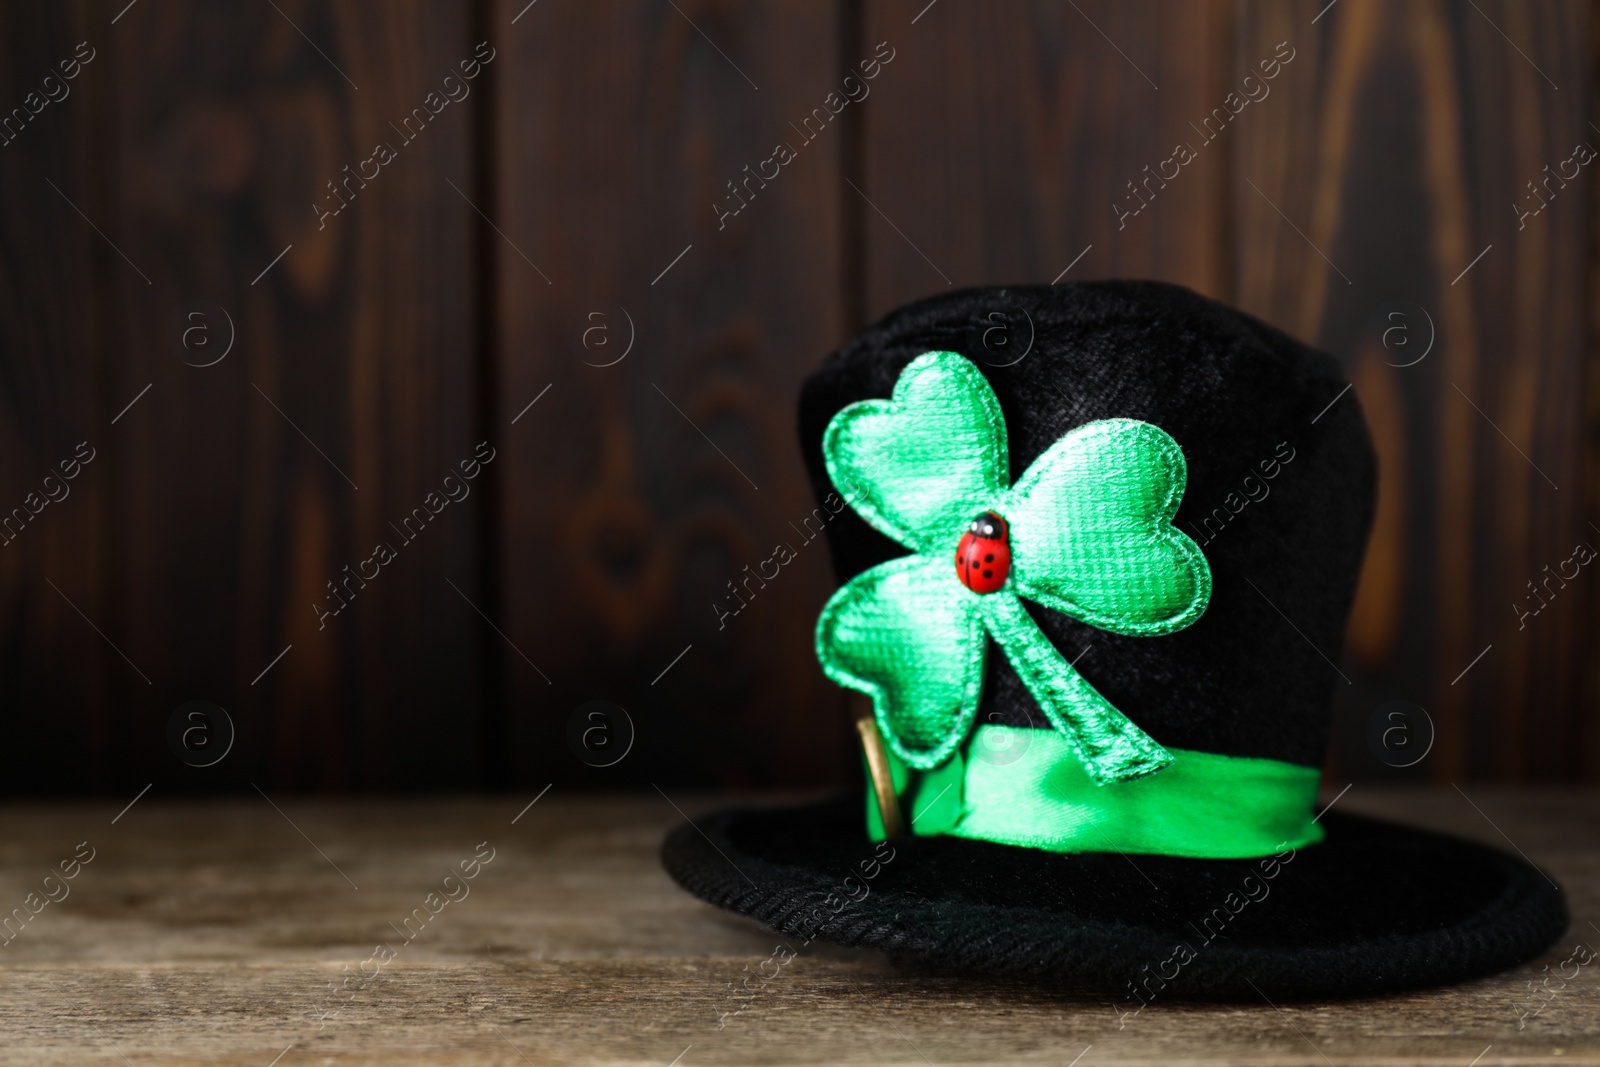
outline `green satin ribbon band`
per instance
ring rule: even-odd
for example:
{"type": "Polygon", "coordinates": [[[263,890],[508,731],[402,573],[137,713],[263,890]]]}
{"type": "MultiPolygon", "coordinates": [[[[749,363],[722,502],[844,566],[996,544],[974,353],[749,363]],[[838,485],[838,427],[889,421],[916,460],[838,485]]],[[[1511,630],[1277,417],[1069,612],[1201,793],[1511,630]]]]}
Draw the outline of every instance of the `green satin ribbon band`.
{"type": "MultiPolygon", "coordinates": [[[[1168,748],[1174,762],[1157,775],[1100,785],[1087,773],[1066,736],[1057,731],[981,724],[961,751],[940,767],[918,772],[890,753],[896,790],[915,835],[945,834],[1059,852],[1116,852],[1216,859],[1254,859],[1319,842],[1325,835],[1312,817],[1321,771],[1278,761],[1168,748]]],[[[881,818],[870,787],[866,806],[869,837],[884,840],[881,818]]]]}

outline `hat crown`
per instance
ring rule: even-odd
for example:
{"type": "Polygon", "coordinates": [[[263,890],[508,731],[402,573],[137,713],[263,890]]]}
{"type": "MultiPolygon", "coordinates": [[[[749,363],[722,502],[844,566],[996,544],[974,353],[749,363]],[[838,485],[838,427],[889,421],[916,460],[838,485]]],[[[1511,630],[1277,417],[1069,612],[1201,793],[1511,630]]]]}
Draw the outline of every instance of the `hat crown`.
{"type": "MultiPolygon", "coordinates": [[[[1160,636],[1117,635],[1034,604],[1028,609],[1051,642],[1101,694],[1155,739],[1168,747],[1320,765],[1327,742],[1330,687],[1373,509],[1375,462],[1361,410],[1334,361],[1255,319],[1177,286],[1152,282],[1100,282],[1071,285],[972,289],[928,299],[897,310],[844,345],[805,383],[799,407],[803,450],[819,499],[834,491],[822,455],[822,435],[832,417],[854,400],[888,398],[903,368],[923,353],[949,350],[972,360],[993,389],[1005,419],[1013,479],[1069,430],[1100,419],[1131,418],[1154,424],[1176,440],[1187,462],[1187,485],[1173,523],[1199,545],[1213,574],[1211,604],[1188,628],[1160,636]]],[[[847,509],[826,527],[840,582],[907,551],[847,509]]],[[[1046,728],[1050,725],[1004,656],[992,655],[977,722],[1046,728]]]]}

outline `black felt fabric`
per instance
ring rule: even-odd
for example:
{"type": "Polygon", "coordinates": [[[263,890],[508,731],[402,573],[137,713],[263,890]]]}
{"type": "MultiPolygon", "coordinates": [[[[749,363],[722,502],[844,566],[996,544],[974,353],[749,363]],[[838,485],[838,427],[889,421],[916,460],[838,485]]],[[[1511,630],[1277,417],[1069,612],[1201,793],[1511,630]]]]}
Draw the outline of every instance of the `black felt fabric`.
{"type": "Polygon", "coordinates": [[[963,972],[1024,978],[1034,984],[1109,997],[1122,1013],[1165,999],[1281,1000],[1375,993],[1427,986],[1485,975],[1534,957],[1562,935],[1568,920],[1562,895],[1542,873],[1496,850],[1470,842],[1333,811],[1322,816],[1329,838],[1266,867],[1256,860],[1202,860],[1112,853],[1060,854],[950,837],[901,838],[876,847],[865,838],[860,795],[803,809],[722,811],[672,831],[663,845],[663,862],[676,881],[700,898],[766,922],[797,947],[809,937],[873,948],[963,972]]]}
{"type": "MultiPolygon", "coordinates": [[[[1208,610],[1189,628],[1163,637],[1117,636],[1029,604],[1040,627],[1096,688],[1156,740],[1168,746],[1321,765],[1327,744],[1329,693],[1374,503],[1375,461],[1360,409],[1334,361],[1255,319],[1175,285],[1118,281],[962,291],[918,302],[896,311],[843,346],[805,383],[800,402],[800,441],[820,499],[832,490],[821,457],[821,434],[835,413],[853,400],[888,397],[903,366],[926,351],[951,350],[972,358],[994,389],[1006,419],[1013,478],[1066,431],[1099,418],[1130,417],[1153,423],[1173,436],[1185,453],[1189,480],[1175,523],[1199,543],[1213,572],[1214,590],[1208,610]]],[[[847,509],[826,526],[839,580],[906,551],[847,509]]],[[[1040,711],[999,650],[994,647],[979,721],[1049,728],[1040,711]]]]}

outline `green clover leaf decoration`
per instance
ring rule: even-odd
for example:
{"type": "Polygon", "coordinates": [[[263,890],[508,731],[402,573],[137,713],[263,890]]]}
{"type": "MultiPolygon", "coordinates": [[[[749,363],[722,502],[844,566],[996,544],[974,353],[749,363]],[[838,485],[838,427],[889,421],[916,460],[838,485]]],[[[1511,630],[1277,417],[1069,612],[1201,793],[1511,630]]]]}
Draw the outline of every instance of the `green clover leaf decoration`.
{"type": "Polygon", "coordinates": [[[1102,785],[1155,773],[1173,761],[1170,754],[1100,695],[1058,652],[1023,607],[1022,597],[1115,634],[1158,635],[1181,629],[1199,617],[1210,599],[1211,573],[1198,545],[1170,524],[1185,487],[1186,465],[1178,445],[1164,430],[1134,419],[1109,419],[1083,425],[1062,436],[1010,485],[1006,425],[991,387],[972,363],[954,352],[929,352],[906,366],[889,399],[854,402],[835,415],[823,438],[824,459],[831,478],[867,522],[914,553],[868,569],[840,588],[823,609],[815,632],[818,658],[831,680],[872,696],[876,720],[891,750],[911,767],[927,770],[946,762],[965,740],[973,724],[983,687],[988,635],[995,639],[1053,726],[1061,732],[1094,781],[1102,785]],[[975,593],[958,577],[955,552],[971,522],[988,511],[1009,523],[1010,571],[998,591],[975,593]]]}

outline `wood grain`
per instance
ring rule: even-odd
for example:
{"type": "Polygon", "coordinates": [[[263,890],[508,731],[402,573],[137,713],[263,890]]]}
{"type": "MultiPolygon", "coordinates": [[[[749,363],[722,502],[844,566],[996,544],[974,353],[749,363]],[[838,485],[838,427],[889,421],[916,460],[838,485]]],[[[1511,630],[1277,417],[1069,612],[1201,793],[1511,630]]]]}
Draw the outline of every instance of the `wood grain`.
{"type": "Polygon", "coordinates": [[[833,581],[794,441],[794,399],[805,374],[865,320],[949,286],[1114,277],[1163,277],[1241,306],[1340,357],[1369,415],[1385,472],[1378,526],[1349,636],[1330,770],[1339,777],[1560,780],[1600,774],[1599,589],[1586,568],[1519,628],[1518,608],[1582,539],[1597,546],[1596,179],[1587,165],[1535,216],[1518,220],[1530,183],[1600,133],[1591,126],[1600,22],[1579,2],[1106,3],[982,5],[961,0],[757,4],[707,0],[609,5],[278,0],[276,5],[78,0],[0,11],[0,107],[14,107],[85,40],[97,57],[0,152],[0,510],[18,506],[81,440],[97,458],[0,556],[0,792],[295,789],[324,790],[570,783],[836,783],[856,774],[846,697],[815,668],[810,629],[833,581]],[[498,51],[463,102],[451,103],[326,225],[312,207],[410,113],[483,40],[498,51]],[[208,771],[182,767],[166,748],[166,717],[193,697],[222,703],[240,731],[229,759],[208,771]],[[567,744],[568,719],[589,699],[614,700],[632,716],[639,744],[614,768],[585,767],[567,744]],[[1392,698],[1425,706],[1437,733],[1430,757],[1407,771],[1384,767],[1367,745],[1369,717],[1392,698]],[[412,542],[391,531],[484,439],[498,458],[412,542]],[[196,300],[231,314],[235,347],[207,369],[180,343],[196,300]],[[383,538],[398,555],[321,629],[313,606],[383,538]],[[1199,128],[1283,42],[1296,55],[1221,135],[1199,128]],[[830,113],[848,73],[882,54],[863,99],[830,113]],[[1199,147],[1177,180],[1144,185],[1179,140],[1199,147]],[[781,542],[796,552],[773,580],[751,578],[781,542]],[[752,178],[781,142],[796,153],[775,178],[752,178]]]}
{"type": "MultiPolygon", "coordinates": [[[[1519,1029],[1529,984],[1556,970],[1576,942],[1600,943],[1590,925],[1600,911],[1600,805],[1592,792],[1472,790],[1478,813],[1453,790],[1353,789],[1339,804],[1507,846],[1490,821],[1567,886],[1576,923],[1546,957],[1492,978],[1399,996],[1289,1005],[1154,1004],[1122,1025],[1106,1004],[908,967],[876,953],[812,946],[734,1015],[729,990],[770,956],[775,938],[758,926],[703,905],[672,885],[657,863],[659,838],[680,816],[661,796],[565,795],[558,788],[517,818],[528,798],[298,804],[280,796],[281,814],[259,798],[201,805],[147,797],[110,826],[120,804],[0,807],[0,900],[15,905],[85,839],[96,850],[62,902],[49,904],[0,952],[2,1063],[246,1063],[293,1062],[502,1064],[535,1063],[800,1063],[957,1062],[1183,1064],[1239,1063],[1336,1064],[1600,1063],[1600,977],[1585,968],[1519,1029]],[[461,860],[494,853],[475,878],[406,943],[394,931],[461,860]],[[396,957],[363,986],[330,998],[383,941],[398,946],[396,957]]],[[[716,800],[675,794],[671,800],[695,815],[716,800]]]]}
{"type": "Polygon", "coordinates": [[[106,54],[81,80],[103,79],[99,97],[66,100],[109,128],[81,160],[91,181],[88,212],[127,257],[106,260],[98,309],[106,318],[98,367],[104,483],[94,567],[57,577],[131,663],[107,658],[92,630],[82,642],[101,663],[107,688],[92,701],[58,698],[101,788],[126,789],[156,779],[174,788],[241,788],[256,777],[304,788],[343,789],[425,781],[462,785],[479,781],[481,681],[476,613],[446,581],[477,595],[477,500],[449,506],[411,546],[392,529],[474,449],[471,209],[445,182],[471,186],[471,101],[441,112],[410,145],[392,128],[470,54],[466,4],[409,4],[377,19],[375,10],[291,2],[242,12],[186,2],[137,6],[84,30],[106,54]],[[230,759],[208,771],[183,767],[167,749],[166,718],[180,703],[199,697],[224,705],[240,732],[230,759]],[[375,141],[400,142],[400,155],[338,215],[319,222],[314,203],[338,204],[326,187],[372,153],[375,141]],[[338,607],[326,584],[372,555],[375,542],[391,542],[399,557],[368,584],[356,579],[349,607],[320,626],[313,603],[338,607]],[[231,321],[233,348],[213,367],[181,343],[192,323],[182,314],[198,299],[217,307],[204,322],[220,355],[231,321]],[[148,384],[151,389],[111,428],[105,423],[148,384]]]}
{"type": "Polygon", "coordinates": [[[1521,627],[1514,603],[1537,609],[1526,585],[1595,536],[1583,488],[1584,399],[1591,333],[1585,315],[1593,194],[1582,174],[1538,216],[1520,221],[1512,205],[1579,141],[1600,142],[1585,123],[1593,75],[1588,8],[1578,4],[1386,5],[1349,0],[1316,19],[1324,4],[1247,4],[1242,11],[1239,64],[1288,40],[1299,54],[1257,123],[1241,129],[1239,170],[1256,186],[1237,190],[1240,305],[1343,358],[1374,421],[1383,479],[1408,487],[1403,501],[1386,488],[1351,641],[1357,683],[1337,698],[1336,767],[1352,774],[1385,773],[1366,746],[1367,717],[1386,700],[1400,697],[1425,706],[1438,730],[1433,754],[1413,772],[1445,782],[1465,777],[1560,778],[1593,773],[1592,738],[1581,744],[1587,682],[1576,666],[1588,644],[1596,585],[1580,577],[1521,627]]]}
{"type": "Polygon", "coordinates": [[[1222,103],[1227,34],[1224,4],[1032,4],[1008,6],[1003,18],[982,4],[897,2],[867,5],[866,42],[888,41],[900,56],[884,73],[866,117],[864,160],[866,308],[874,319],[899,304],[955,285],[1041,283],[1064,278],[1146,277],[1178,282],[1211,296],[1229,300],[1231,225],[1226,194],[1231,182],[1230,130],[1199,151],[1173,182],[1153,184],[1135,200],[1128,183],[1141,183],[1173,154],[1174,142],[1197,139],[1188,124],[1222,103]]]}
{"type": "Polygon", "coordinates": [[[815,4],[742,5],[701,3],[533,7],[498,3],[495,24],[506,40],[496,223],[506,236],[498,251],[504,384],[497,417],[505,442],[503,539],[511,761],[520,782],[771,782],[837,780],[850,772],[852,740],[842,692],[824,681],[811,652],[814,620],[830,589],[827,549],[802,527],[816,506],[800,462],[793,417],[799,382],[844,335],[839,296],[841,131],[830,123],[806,141],[792,125],[840,88],[835,11],[815,4]],[[565,742],[568,717],[595,698],[620,704],[638,730],[638,745],[624,761],[601,771],[581,764],[565,742]],[[769,182],[758,176],[779,142],[796,154],[769,182]],[[791,546],[795,557],[772,574],[777,544],[791,546]]]}

